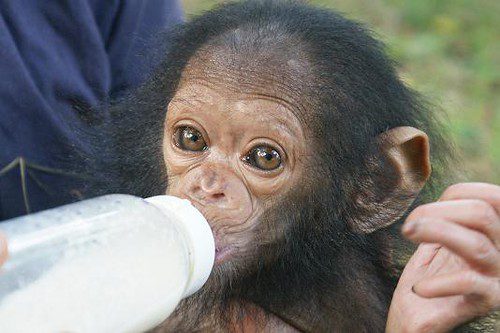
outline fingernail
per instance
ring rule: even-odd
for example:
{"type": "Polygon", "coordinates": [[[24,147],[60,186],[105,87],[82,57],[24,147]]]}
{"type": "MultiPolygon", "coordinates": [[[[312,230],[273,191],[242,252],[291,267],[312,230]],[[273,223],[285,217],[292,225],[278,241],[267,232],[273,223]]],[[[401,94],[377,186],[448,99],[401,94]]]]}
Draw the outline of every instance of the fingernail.
{"type": "Polygon", "coordinates": [[[407,235],[410,236],[416,233],[418,223],[415,221],[408,221],[403,225],[402,232],[407,235]]]}

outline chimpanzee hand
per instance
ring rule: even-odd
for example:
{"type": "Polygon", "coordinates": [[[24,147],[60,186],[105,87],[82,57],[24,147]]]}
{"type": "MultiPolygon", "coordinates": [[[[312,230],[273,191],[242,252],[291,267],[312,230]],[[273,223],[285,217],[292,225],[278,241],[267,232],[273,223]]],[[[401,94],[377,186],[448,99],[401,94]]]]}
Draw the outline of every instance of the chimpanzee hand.
{"type": "Polygon", "coordinates": [[[460,324],[496,309],[500,309],[500,186],[481,183],[464,183],[449,187],[438,201],[418,207],[410,214],[403,227],[403,234],[412,241],[421,243],[405,268],[395,291],[389,312],[387,332],[447,332],[460,324]]]}

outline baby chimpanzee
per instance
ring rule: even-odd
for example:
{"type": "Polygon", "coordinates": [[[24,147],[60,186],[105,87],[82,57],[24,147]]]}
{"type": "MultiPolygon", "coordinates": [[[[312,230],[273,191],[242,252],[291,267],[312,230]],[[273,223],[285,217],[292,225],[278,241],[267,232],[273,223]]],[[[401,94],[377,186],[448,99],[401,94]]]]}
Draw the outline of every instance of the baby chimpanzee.
{"type": "Polygon", "coordinates": [[[161,67],[147,84],[110,108],[110,118],[99,128],[99,151],[89,169],[102,176],[94,182],[104,191],[149,196],[166,193],[189,199],[207,217],[216,238],[216,266],[205,288],[181,303],[176,312],[159,327],[158,331],[240,331],[375,332],[390,331],[445,331],[480,314],[484,314],[500,305],[500,253],[500,221],[493,207],[500,209],[500,189],[492,185],[476,184],[456,185],[445,192],[440,203],[427,204],[410,215],[405,231],[413,241],[437,244],[421,246],[407,267],[393,298],[397,277],[393,253],[401,243],[396,228],[412,209],[432,196],[450,154],[447,143],[426,104],[399,79],[382,46],[361,26],[333,12],[290,1],[249,1],[223,5],[171,31],[172,44],[161,67]],[[431,177],[431,161],[438,167],[431,177]]]}

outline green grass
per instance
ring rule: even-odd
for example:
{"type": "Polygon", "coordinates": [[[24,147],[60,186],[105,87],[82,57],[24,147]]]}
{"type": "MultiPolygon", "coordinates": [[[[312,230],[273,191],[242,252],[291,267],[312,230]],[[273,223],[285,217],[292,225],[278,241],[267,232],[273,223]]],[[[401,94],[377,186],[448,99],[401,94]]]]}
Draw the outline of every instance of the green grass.
{"type": "MultiPolygon", "coordinates": [[[[401,75],[408,84],[421,92],[436,105],[447,113],[450,132],[463,157],[464,164],[458,166],[466,172],[468,180],[493,182],[500,185],[500,1],[494,0],[319,0],[312,0],[311,3],[326,7],[335,8],[351,18],[365,23],[387,44],[390,55],[401,64],[399,70],[401,75]]],[[[184,0],[185,9],[188,17],[210,8],[221,1],[205,0],[184,0]]]]}

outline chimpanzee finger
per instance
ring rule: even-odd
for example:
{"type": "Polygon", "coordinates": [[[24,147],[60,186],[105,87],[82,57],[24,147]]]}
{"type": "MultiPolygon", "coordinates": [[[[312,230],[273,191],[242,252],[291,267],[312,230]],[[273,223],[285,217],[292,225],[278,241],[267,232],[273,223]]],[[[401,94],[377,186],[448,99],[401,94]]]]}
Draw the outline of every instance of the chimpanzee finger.
{"type": "Polygon", "coordinates": [[[454,200],[467,199],[475,199],[482,200],[487,202],[495,208],[500,215],[500,186],[491,184],[483,183],[458,183],[460,184],[455,184],[447,188],[443,193],[439,200],[440,201],[454,200]]]}
{"type": "Polygon", "coordinates": [[[490,239],[500,251],[500,215],[488,202],[476,199],[463,199],[465,200],[441,201],[423,205],[418,207],[408,216],[408,220],[427,218],[437,218],[455,222],[463,226],[474,229],[483,233],[490,238],[490,239]]]}
{"type": "Polygon", "coordinates": [[[437,276],[423,280],[415,284],[412,289],[418,295],[425,298],[444,297],[462,295],[475,297],[484,307],[485,312],[500,308],[500,280],[497,278],[489,278],[473,271],[461,272],[437,276]]]}
{"type": "Polygon", "coordinates": [[[0,266],[5,262],[8,256],[7,242],[3,234],[0,234],[0,266]]]}
{"type": "Polygon", "coordinates": [[[438,243],[442,245],[459,256],[471,265],[485,272],[495,274],[500,273],[500,252],[494,245],[490,239],[480,232],[467,228],[455,223],[442,219],[437,219],[423,218],[416,220],[411,220],[406,222],[402,230],[406,237],[415,242],[438,243]]]}

